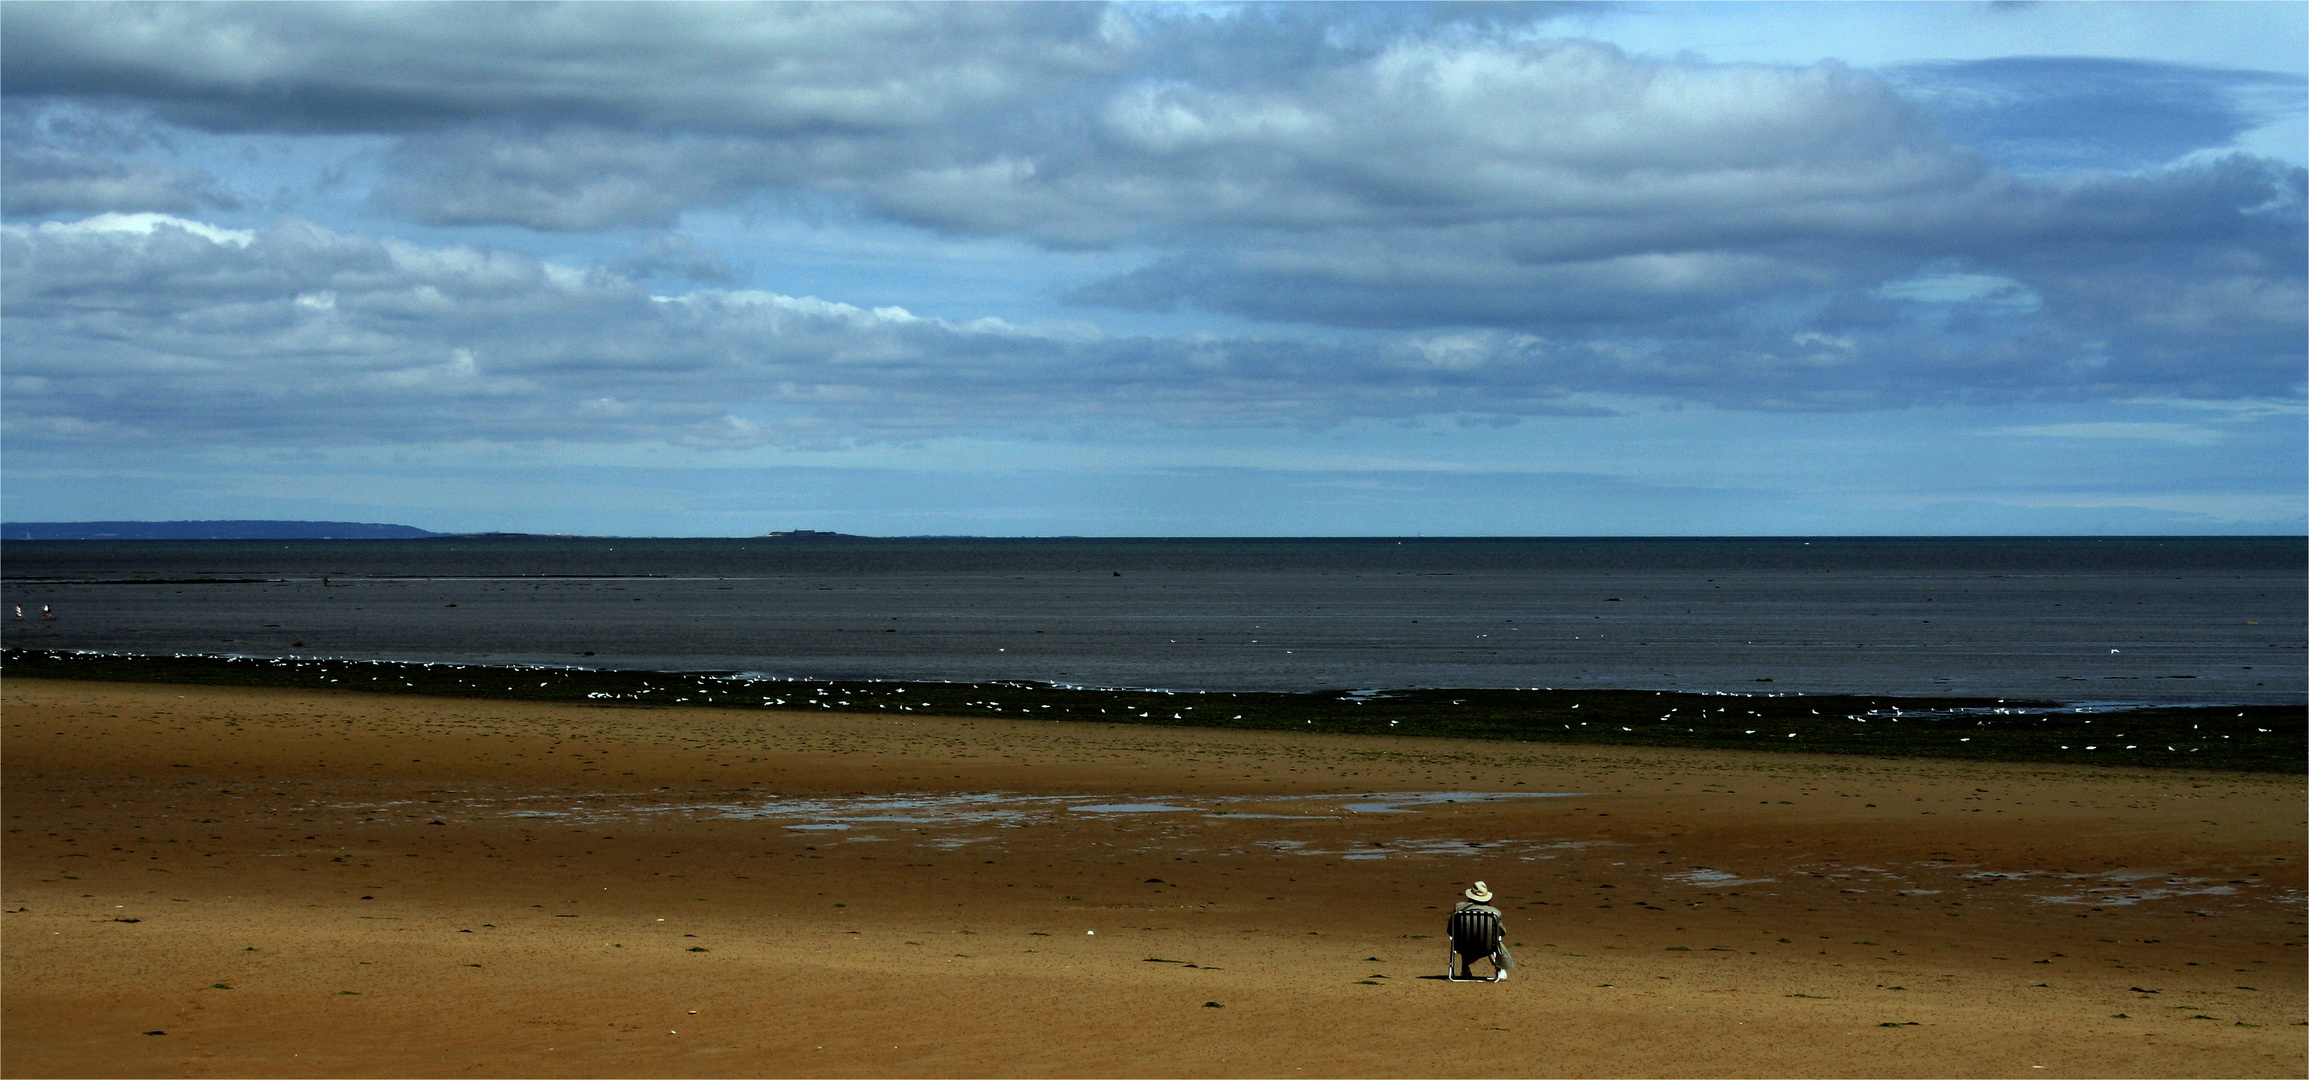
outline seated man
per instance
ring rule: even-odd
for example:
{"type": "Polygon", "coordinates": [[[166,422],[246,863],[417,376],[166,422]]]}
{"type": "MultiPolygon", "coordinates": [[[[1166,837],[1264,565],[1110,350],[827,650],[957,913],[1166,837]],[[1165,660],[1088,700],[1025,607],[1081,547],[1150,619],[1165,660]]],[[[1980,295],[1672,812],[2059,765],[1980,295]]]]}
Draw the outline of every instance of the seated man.
{"type": "MultiPolygon", "coordinates": [[[[1503,915],[1497,908],[1490,905],[1493,895],[1484,882],[1478,881],[1463,893],[1466,899],[1455,904],[1453,913],[1472,910],[1489,913],[1497,921],[1498,935],[1488,958],[1495,964],[1498,979],[1505,980],[1513,967],[1513,960],[1507,946],[1503,915]]],[[[1461,952],[1460,961],[1462,978],[1473,978],[1472,963],[1479,956],[1461,952]]]]}

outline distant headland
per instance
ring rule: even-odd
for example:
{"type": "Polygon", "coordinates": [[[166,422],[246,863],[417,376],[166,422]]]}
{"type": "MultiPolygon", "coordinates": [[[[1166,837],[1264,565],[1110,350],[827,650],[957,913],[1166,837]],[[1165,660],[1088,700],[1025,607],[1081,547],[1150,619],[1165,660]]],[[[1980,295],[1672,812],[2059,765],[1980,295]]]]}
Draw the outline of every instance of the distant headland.
{"type": "MultiPolygon", "coordinates": [[[[167,521],[0,522],[0,540],[260,540],[323,539],[419,539],[474,540],[611,539],[615,538],[491,531],[485,532],[441,533],[399,524],[325,521],[237,520],[167,521]]],[[[768,532],[754,539],[799,540],[863,540],[869,537],[830,531],[800,529],[768,532]]]]}
{"type": "Polygon", "coordinates": [[[442,534],[398,524],[308,521],[248,520],[216,520],[208,521],[13,522],[0,523],[0,540],[239,540],[304,539],[405,539],[434,537],[442,534]]]}

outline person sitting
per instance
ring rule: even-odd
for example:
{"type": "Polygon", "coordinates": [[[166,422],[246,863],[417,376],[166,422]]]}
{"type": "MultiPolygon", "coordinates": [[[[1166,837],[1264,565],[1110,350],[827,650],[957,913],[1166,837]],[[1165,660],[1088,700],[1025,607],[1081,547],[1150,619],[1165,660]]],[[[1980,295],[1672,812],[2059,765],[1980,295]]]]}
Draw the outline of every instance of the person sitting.
{"type": "MultiPolygon", "coordinates": [[[[1507,946],[1503,914],[1489,903],[1494,897],[1484,881],[1478,881],[1463,893],[1465,899],[1455,904],[1453,914],[1468,911],[1484,912],[1491,916],[1497,929],[1488,958],[1494,964],[1498,980],[1505,980],[1515,964],[1507,946]]],[[[1473,979],[1472,961],[1483,957],[1481,953],[1470,951],[1460,951],[1460,977],[1473,979]]]]}

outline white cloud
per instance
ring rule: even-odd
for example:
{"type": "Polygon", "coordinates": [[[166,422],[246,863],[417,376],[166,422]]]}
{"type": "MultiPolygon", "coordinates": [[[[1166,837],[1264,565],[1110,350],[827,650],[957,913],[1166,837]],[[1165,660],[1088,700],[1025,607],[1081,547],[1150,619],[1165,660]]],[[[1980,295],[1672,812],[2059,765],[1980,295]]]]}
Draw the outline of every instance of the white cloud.
{"type": "MultiPolygon", "coordinates": [[[[107,212],[76,221],[46,221],[30,228],[45,236],[70,236],[78,234],[116,234],[149,237],[158,229],[167,228],[197,236],[217,244],[229,244],[244,248],[256,238],[254,231],[223,228],[197,221],[154,212],[129,213],[107,212]]],[[[25,226],[8,226],[13,229],[24,230],[25,226]]]]}

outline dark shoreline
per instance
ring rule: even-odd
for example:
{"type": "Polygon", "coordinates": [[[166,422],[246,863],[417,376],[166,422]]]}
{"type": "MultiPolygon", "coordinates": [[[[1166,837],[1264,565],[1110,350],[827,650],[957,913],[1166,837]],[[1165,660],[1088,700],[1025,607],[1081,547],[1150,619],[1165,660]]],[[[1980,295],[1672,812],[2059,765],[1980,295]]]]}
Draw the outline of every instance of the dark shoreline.
{"type": "Polygon", "coordinates": [[[2300,772],[2309,753],[2309,705],[2083,705],[2041,700],[1810,694],[1747,694],[1601,689],[1410,688],[1374,691],[1235,692],[1076,687],[1024,681],[944,682],[772,679],[731,672],[688,672],[202,655],[142,655],[11,648],[0,653],[0,671],[24,678],[329,689],[484,699],[563,702],[617,707],[816,708],[859,712],[1486,739],[1536,743],[1681,747],[2254,772],[2300,772]]]}

